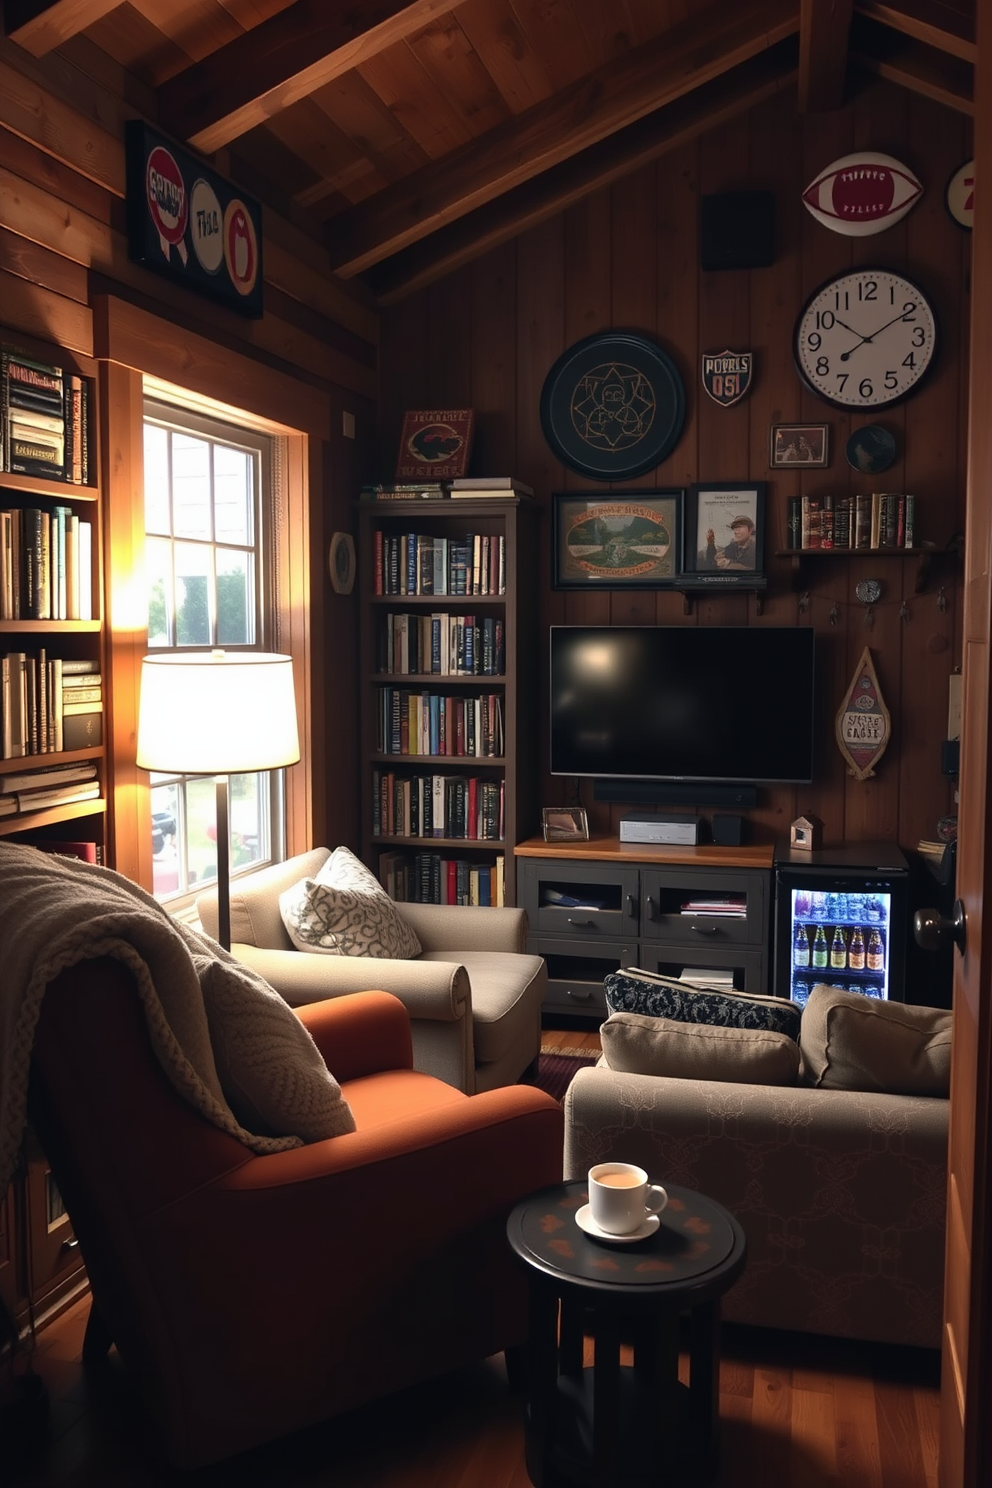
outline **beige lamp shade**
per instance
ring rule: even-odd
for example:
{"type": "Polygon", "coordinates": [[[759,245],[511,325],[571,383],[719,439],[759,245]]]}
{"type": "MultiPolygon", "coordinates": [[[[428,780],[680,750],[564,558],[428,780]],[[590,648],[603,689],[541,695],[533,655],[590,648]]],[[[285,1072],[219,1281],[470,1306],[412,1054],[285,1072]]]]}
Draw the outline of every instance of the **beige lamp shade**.
{"type": "Polygon", "coordinates": [[[207,775],[234,775],[289,766],[300,759],[292,658],[277,653],[212,651],[207,653],[149,655],[143,658],[136,762],[139,767],[164,773],[207,775]]]}

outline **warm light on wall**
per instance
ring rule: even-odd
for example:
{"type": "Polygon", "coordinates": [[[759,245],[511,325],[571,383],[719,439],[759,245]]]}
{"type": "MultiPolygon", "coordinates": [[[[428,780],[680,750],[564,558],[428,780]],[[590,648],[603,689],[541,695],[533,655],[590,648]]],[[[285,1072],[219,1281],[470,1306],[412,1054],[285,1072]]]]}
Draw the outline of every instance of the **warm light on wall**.
{"type": "Polygon", "coordinates": [[[219,940],[226,950],[230,948],[228,776],[291,766],[300,759],[292,665],[290,656],[257,652],[234,653],[217,650],[207,653],[170,653],[143,658],[136,763],[141,768],[172,774],[211,775],[217,776],[217,819],[219,940]]]}

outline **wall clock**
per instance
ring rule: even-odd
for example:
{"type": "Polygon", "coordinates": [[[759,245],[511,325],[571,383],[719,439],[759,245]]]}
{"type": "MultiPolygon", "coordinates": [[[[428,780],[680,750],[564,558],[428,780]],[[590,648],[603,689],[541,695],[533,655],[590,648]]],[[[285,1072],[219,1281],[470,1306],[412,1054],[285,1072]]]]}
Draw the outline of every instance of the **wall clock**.
{"type": "Polygon", "coordinates": [[[657,344],[644,336],[623,332],[597,333],[574,344],[554,363],[542,387],[540,413],[543,432],[552,451],[572,470],[597,480],[610,481],[633,478],[653,468],[666,458],[682,433],[685,409],[683,380],[672,358],[657,344]]]}
{"type": "Polygon", "coordinates": [[[918,385],[932,362],[936,348],[937,324],[935,312],[925,293],[909,279],[887,270],[864,268],[838,275],[819,288],[809,299],[796,322],[793,348],[798,373],[810,389],[832,406],[854,409],[881,409],[902,400],[918,385]]]}

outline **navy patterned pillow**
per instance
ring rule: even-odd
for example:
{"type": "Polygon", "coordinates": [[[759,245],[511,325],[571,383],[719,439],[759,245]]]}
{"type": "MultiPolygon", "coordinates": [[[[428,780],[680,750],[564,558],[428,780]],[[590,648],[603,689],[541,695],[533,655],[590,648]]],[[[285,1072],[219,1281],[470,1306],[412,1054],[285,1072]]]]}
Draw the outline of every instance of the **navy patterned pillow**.
{"type": "Polygon", "coordinates": [[[801,1022],[801,1008],[787,999],[759,996],[683,982],[634,968],[608,973],[604,981],[606,1001],[609,1012],[631,1012],[686,1023],[705,1024],[751,1030],[760,1029],[782,1034],[798,1042],[801,1022]]]}

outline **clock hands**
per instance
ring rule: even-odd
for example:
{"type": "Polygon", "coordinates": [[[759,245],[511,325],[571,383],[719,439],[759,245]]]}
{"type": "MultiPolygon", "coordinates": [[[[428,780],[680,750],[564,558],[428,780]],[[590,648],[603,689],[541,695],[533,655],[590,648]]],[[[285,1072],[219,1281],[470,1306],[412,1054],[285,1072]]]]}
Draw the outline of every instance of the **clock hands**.
{"type": "MultiPolygon", "coordinates": [[[[917,308],[914,304],[910,310],[905,310],[878,328],[871,335],[861,336],[856,344],[840,355],[840,362],[846,362],[861,345],[867,343],[873,343],[874,339],[891,325],[904,320],[917,308]]],[[[836,323],[854,334],[858,334],[854,329],[835,317],[836,323]]]]}

